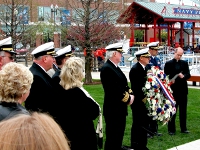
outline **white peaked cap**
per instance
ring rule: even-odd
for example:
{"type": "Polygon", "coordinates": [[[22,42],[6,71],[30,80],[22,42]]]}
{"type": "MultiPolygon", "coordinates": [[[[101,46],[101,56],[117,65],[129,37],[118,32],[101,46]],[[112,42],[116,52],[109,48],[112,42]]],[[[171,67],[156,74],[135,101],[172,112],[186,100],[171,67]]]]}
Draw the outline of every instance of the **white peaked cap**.
{"type": "Polygon", "coordinates": [[[123,48],[123,43],[115,43],[113,44],[108,45],[105,49],[109,51],[116,51],[123,52],[122,46],[123,48]]]}
{"type": "Polygon", "coordinates": [[[1,40],[0,41],[0,51],[4,51],[12,54],[17,54],[17,53],[13,51],[12,42],[12,41],[11,37],[8,37],[8,38],[1,40]]]}
{"type": "Polygon", "coordinates": [[[43,44],[34,49],[31,54],[35,56],[36,57],[44,55],[49,55],[56,56],[56,53],[54,49],[54,42],[50,42],[43,44]]]}
{"type": "Polygon", "coordinates": [[[156,50],[161,49],[161,46],[159,46],[159,41],[155,42],[152,42],[147,45],[148,48],[156,50]]]}
{"type": "Polygon", "coordinates": [[[143,49],[142,49],[134,53],[134,56],[138,57],[139,56],[145,56],[150,57],[151,56],[149,52],[149,48],[145,48],[143,49]]]}
{"type": "Polygon", "coordinates": [[[60,49],[56,52],[57,56],[55,57],[58,57],[62,55],[69,56],[73,55],[72,54],[71,45],[69,45],[65,47],[61,49],[60,49]]]}
{"type": "Polygon", "coordinates": [[[0,41],[0,46],[7,45],[13,44],[12,43],[11,37],[9,37],[0,41]]]}

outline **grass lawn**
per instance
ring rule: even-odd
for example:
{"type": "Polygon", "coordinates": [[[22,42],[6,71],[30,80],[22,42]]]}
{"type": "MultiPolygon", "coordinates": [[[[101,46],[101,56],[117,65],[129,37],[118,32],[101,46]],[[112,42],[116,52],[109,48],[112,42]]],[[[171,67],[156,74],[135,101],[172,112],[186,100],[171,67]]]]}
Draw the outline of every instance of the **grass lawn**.
{"type": "MultiPolygon", "coordinates": [[[[158,131],[164,135],[161,137],[155,137],[152,139],[148,139],[148,148],[151,150],[164,150],[189,142],[199,139],[200,139],[200,90],[198,89],[189,89],[188,101],[187,122],[187,127],[190,132],[189,134],[184,134],[180,133],[179,118],[178,112],[177,111],[176,126],[176,134],[177,135],[173,136],[168,135],[167,126],[168,125],[165,125],[159,124],[159,129],[158,131]]],[[[103,98],[104,94],[103,89],[101,84],[97,84],[99,85],[84,85],[85,88],[91,95],[101,106],[102,109],[103,103],[103,98]]],[[[126,129],[123,142],[124,145],[130,145],[130,134],[132,122],[131,111],[130,106],[129,108],[129,115],[127,116],[127,120],[126,129]]],[[[104,141],[106,137],[105,132],[104,131],[104,141]]],[[[104,130],[105,128],[105,122],[104,124],[104,130]]],[[[97,119],[94,123],[96,124],[97,119]]]]}

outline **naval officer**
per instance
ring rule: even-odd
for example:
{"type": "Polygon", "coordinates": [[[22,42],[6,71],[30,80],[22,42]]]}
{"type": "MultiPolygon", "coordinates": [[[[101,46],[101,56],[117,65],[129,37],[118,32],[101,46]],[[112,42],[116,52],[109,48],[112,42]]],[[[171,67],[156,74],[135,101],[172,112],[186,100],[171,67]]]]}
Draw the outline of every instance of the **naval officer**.
{"type": "Polygon", "coordinates": [[[100,76],[104,92],[103,114],[105,120],[106,128],[106,138],[104,150],[121,150],[126,123],[126,117],[128,114],[127,107],[133,103],[134,97],[130,88],[128,87],[127,78],[118,66],[118,65],[121,60],[122,55],[123,51],[122,47],[123,43],[117,43],[109,45],[105,48],[106,50],[106,54],[107,60],[102,67],[100,72],[100,76]]]}
{"type": "Polygon", "coordinates": [[[133,54],[136,56],[138,62],[134,64],[129,73],[129,77],[131,85],[131,88],[135,97],[135,99],[132,105],[131,104],[133,123],[132,122],[131,135],[131,148],[133,148],[135,150],[148,150],[147,145],[147,134],[149,123],[148,110],[147,110],[144,102],[143,101],[144,97],[145,99],[145,94],[142,89],[145,85],[147,78],[147,72],[146,65],[149,63],[150,57],[149,49],[147,48],[135,52],[137,53],[133,54]]]}
{"type": "Polygon", "coordinates": [[[72,56],[73,56],[72,51],[71,45],[69,45],[65,47],[64,48],[59,50],[56,52],[57,56],[55,56],[55,60],[56,62],[57,68],[54,75],[53,74],[52,78],[55,83],[59,83],[60,81],[60,77],[59,77],[61,70],[62,67],[67,60],[68,59],[72,56]]]}
{"type": "Polygon", "coordinates": [[[34,60],[32,65],[30,68],[31,73],[32,71],[33,77],[33,82],[31,86],[30,93],[25,103],[25,106],[28,110],[35,111],[47,112],[51,114],[51,110],[55,110],[53,108],[53,103],[54,105],[56,98],[55,100],[56,95],[53,84],[53,80],[52,79],[47,73],[47,71],[53,67],[54,57],[55,55],[56,57],[56,53],[54,49],[54,42],[49,42],[39,46],[30,53],[34,56],[34,60]]]}

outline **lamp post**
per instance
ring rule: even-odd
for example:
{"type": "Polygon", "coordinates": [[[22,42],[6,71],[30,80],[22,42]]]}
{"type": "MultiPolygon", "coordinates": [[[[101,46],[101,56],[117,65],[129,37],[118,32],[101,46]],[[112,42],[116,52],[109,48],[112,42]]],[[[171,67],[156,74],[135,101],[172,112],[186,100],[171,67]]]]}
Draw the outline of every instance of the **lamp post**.
{"type": "Polygon", "coordinates": [[[18,11],[15,7],[14,12],[15,21],[14,19],[15,25],[16,25],[17,18],[18,12],[18,11]]]}
{"type": "MultiPolygon", "coordinates": [[[[13,22],[15,30],[12,29],[14,33],[14,43],[15,47],[14,47],[16,51],[17,36],[16,31],[17,33],[17,19],[18,11],[15,7],[13,14],[14,14],[14,20],[13,18],[14,22],[13,22]]],[[[13,34],[12,33],[12,35],[13,35],[13,34]]]]}
{"type": "Polygon", "coordinates": [[[7,16],[8,12],[6,10],[6,38],[8,35],[8,14],[7,16]]]}
{"type": "Polygon", "coordinates": [[[58,6],[56,4],[55,7],[52,3],[51,5],[51,13],[53,13],[54,19],[54,28],[55,26],[55,17],[57,14],[58,6]]]}
{"type": "Polygon", "coordinates": [[[105,15],[104,12],[105,14],[104,10],[105,12],[104,7],[104,2],[106,1],[103,1],[103,16],[102,15],[103,19],[103,25],[104,23],[105,16],[104,15],[105,15]]]}

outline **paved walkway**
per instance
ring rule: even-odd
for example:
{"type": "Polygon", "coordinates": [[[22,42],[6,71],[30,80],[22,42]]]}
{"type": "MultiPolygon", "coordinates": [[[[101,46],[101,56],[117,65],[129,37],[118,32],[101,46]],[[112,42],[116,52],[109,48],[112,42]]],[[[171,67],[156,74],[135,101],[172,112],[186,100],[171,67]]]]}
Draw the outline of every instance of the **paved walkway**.
{"type": "Polygon", "coordinates": [[[172,148],[166,150],[200,150],[200,140],[195,140],[197,141],[193,141],[182,145],[180,145],[179,146],[172,148]]]}
{"type": "MultiPolygon", "coordinates": [[[[126,67],[125,69],[125,67],[120,69],[123,71],[127,78],[127,79],[129,83],[129,71],[130,69],[126,67]]],[[[95,79],[100,79],[100,72],[92,72],[92,78],[95,79]]],[[[200,89],[200,86],[198,82],[196,85],[197,86],[192,86],[192,82],[190,81],[188,81],[188,86],[189,88],[193,88],[200,89]]]]}
{"type": "MultiPolygon", "coordinates": [[[[123,71],[127,78],[128,82],[130,82],[129,79],[129,75],[130,67],[120,67],[122,71],[123,71]]],[[[189,88],[193,88],[200,89],[200,83],[196,83],[196,86],[192,86],[192,82],[190,81],[188,81],[188,86],[189,88]]],[[[95,79],[100,79],[100,72],[92,72],[92,78],[95,79]]],[[[28,62],[28,67],[30,67],[32,63],[33,62],[28,62]]],[[[22,61],[18,62],[18,63],[25,64],[25,62],[24,61],[20,62],[22,61]]]]}

